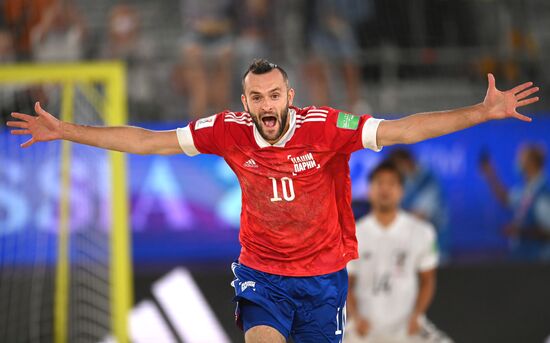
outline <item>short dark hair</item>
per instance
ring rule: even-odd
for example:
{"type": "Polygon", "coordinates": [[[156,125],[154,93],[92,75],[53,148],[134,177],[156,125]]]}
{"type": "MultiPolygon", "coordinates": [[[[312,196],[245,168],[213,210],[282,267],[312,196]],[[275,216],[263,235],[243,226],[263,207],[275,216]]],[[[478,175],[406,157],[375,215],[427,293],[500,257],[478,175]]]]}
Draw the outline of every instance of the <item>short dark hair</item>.
{"type": "Polygon", "coordinates": [[[402,186],[404,183],[404,178],[403,176],[395,164],[390,160],[384,160],[371,171],[368,177],[369,182],[372,182],[376,177],[378,175],[382,172],[386,172],[386,171],[394,173],[397,177],[399,181],[399,182],[402,186]]]}
{"type": "Polygon", "coordinates": [[[542,146],[532,143],[525,145],[524,149],[527,153],[529,157],[536,166],[539,170],[540,169],[544,168],[546,156],[544,149],[542,146]]]}
{"type": "Polygon", "coordinates": [[[391,150],[388,156],[388,160],[394,162],[399,160],[404,161],[408,161],[414,163],[415,159],[411,152],[407,149],[403,148],[396,148],[392,150],[391,150]]]}
{"type": "Polygon", "coordinates": [[[276,64],[271,62],[266,59],[260,58],[262,59],[254,59],[244,74],[242,78],[242,84],[243,94],[245,89],[244,82],[246,77],[249,73],[258,74],[262,74],[267,73],[274,69],[278,69],[281,73],[286,84],[288,85],[288,76],[286,72],[283,68],[276,64]]]}

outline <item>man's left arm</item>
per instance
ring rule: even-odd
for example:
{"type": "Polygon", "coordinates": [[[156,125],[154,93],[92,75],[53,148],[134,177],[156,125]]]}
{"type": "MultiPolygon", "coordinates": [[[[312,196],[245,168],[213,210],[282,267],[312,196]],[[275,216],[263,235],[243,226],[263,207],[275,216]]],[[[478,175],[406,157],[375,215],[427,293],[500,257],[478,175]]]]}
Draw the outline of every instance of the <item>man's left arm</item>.
{"type": "Polygon", "coordinates": [[[413,335],[419,332],[420,327],[419,324],[419,318],[425,314],[431,303],[433,299],[435,293],[436,281],[436,268],[428,270],[418,272],[419,280],[419,289],[414,308],[409,321],[409,326],[408,330],[410,335],[413,335]]]}
{"type": "Polygon", "coordinates": [[[483,102],[472,106],[444,111],[419,113],[395,120],[386,120],[381,122],[377,131],[377,146],[388,146],[396,144],[410,144],[462,130],[490,120],[513,118],[529,122],[532,119],[517,112],[518,108],[537,102],[540,98],[531,96],[538,91],[539,87],[534,87],[532,82],[527,82],[506,91],[499,91],[495,85],[495,79],[492,74],[488,74],[488,86],[486,95],[483,102]]]}
{"type": "Polygon", "coordinates": [[[419,319],[425,314],[431,303],[435,293],[436,281],[436,273],[438,262],[438,252],[436,240],[436,232],[434,227],[430,224],[426,223],[426,228],[424,235],[420,235],[422,238],[422,246],[421,253],[417,261],[416,266],[419,286],[415,304],[409,319],[408,334],[413,335],[417,334],[420,328],[420,323],[419,319]]]}

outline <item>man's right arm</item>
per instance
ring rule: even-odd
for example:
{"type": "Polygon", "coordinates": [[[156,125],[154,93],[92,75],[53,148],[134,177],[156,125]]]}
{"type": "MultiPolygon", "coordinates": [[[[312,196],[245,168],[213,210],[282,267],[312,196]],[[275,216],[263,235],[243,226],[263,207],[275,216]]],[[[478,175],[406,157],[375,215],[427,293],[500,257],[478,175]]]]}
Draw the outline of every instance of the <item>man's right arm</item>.
{"type": "Polygon", "coordinates": [[[21,120],[17,121],[10,121],[6,124],[14,129],[11,134],[22,135],[32,135],[30,139],[20,146],[28,147],[37,142],[49,141],[61,139],[105,149],[138,154],[157,154],[166,155],[182,153],[175,130],[165,131],[154,131],[141,128],[128,126],[112,127],[99,127],[79,125],[60,121],[49,113],[41,108],[38,101],[35,105],[36,116],[19,113],[12,113],[13,117],[21,120]]]}
{"type": "Polygon", "coordinates": [[[94,146],[105,149],[138,154],[150,154],[169,155],[182,153],[177,137],[176,130],[162,131],[154,131],[132,126],[108,127],[98,127],[77,125],[69,123],[62,123],[62,139],[68,140],[74,142],[94,146]]]}

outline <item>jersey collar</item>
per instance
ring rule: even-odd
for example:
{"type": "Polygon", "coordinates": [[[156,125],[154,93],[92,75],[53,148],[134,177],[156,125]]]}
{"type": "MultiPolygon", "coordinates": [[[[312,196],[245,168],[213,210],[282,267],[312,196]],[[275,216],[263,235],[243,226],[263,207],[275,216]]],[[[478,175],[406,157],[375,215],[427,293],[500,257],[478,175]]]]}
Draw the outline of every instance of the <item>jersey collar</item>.
{"type": "Polygon", "coordinates": [[[384,228],[381,223],[377,220],[373,213],[372,218],[375,224],[375,226],[374,224],[376,234],[381,235],[395,235],[399,232],[401,227],[402,227],[401,223],[404,217],[405,213],[401,208],[397,213],[396,217],[392,223],[390,223],[389,227],[384,228]]]}
{"type": "Polygon", "coordinates": [[[288,130],[276,143],[272,144],[268,142],[263,138],[255,125],[253,125],[254,138],[257,144],[260,148],[271,147],[284,147],[287,142],[293,137],[296,127],[296,112],[294,108],[289,108],[289,121],[290,121],[288,130]]]}

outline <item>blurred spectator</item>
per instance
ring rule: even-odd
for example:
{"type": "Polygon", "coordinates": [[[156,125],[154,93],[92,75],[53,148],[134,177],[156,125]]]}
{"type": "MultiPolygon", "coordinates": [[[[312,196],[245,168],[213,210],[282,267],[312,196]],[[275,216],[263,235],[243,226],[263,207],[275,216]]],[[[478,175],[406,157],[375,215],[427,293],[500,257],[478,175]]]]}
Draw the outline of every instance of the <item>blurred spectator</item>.
{"type": "Polygon", "coordinates": [[[189,108],[190,116],[194,118],[200,117],[211,111],[217,111],[228,107],[230,92],[233,61],[234,27],[232,12],[232,0],[214,0],[210,1],[194,0],[184,0],[182,4],[184,29],[184,35],[182,41],[182,73],[181,78],[185,92],[189,95],[189,108]]]}
{"type": "MultiPolygon", "coordinates": [[[[33,101],[40,94],[35,94],[36,87],[29,87],[23,84],[0,84],[0,118],[1,122],[0,126],[3,126],[7,120],[11,118],[10,114],[15,108],[22,111],[32,109],[33,101]]],[[[0,28],[0,65],[4,64],[8,64],[16,62],[16,56],[15,43],[11,32],[6,29],[0,28]]]]}
{"type": "MultiPolygon", "coordinates": [[[[15,62],[16,55],[15,53],[13,37],[9,31],[0,27],[0,65],[15,62]]],[[[6,121],[9,117],[9,113],[11,112],[10,108],[13,109],[13,101],[15,93],[14,86],[10,86],[2,85],[0,88],[0,112],[1,116],[0,118],[2,122],[1,125],[3,126],[6,121]]]]}
{"type": "Polygon", "coordinates": [[[275,2],[266,0],[236,0],[236,6],[239,10],[237,12],[237,20],[236,24],[238,36],[236,43],[236,49],[240,66],[237,70],[244,70],[253,58],[267,58],[274,49],[273,44],[276,40],[275,34],[276,24],[273,19],[275,15],[275,2]]]}
{"type": "Polygon", "coordinates": [[[353,24],[354,19],[350,14],[349,10],[357,2],[353,0],[311,0],[309,6],[311,14],[307,29],[307,37],[309,48],[309,61],[306,66],[306,73],[311,91],[312,102],[318,105],[326,105],[331,103],[330,88],[336,78],[331,76],[331,66],[338,68],[342,75],[346,97],[345,105],[348,111],[363,113],[371,111],[365,101],[360,99],[360,92],[362,87],[361,72],[358,62],[359,54],[359,48],[355,34],[353,24]]]}
{"type": "Polygon", "coordinates": [[[410,40],[413,45],[435,47],[446,46],[456,47],[458,46],[465,47],[476,46],[478,39],[478,32],[480,25],[472,25],[472,18],[476,17],[475,8],[475,2],[450,0],[424,0],[423,6],[410,6],[411,15],[410,40]],[[428,21],[429,25],[426,22],[418,23],[422,20],[428,21]],[[418,12],[423,10],[424,13],[418,12]]]}
{"type": "Polygon", "coordinates": [[[141,33],[141,18],[137,9],[131,5],[125,4],[120,4],[112,7],[109,14],[107,32],[107,39],[101,53],[103,58],[114,59],[122,59],[129,63],[144,61],[151,59],[153,52],[153,48],[150,42],[143,37],[141,33]]]}
{"type": "Polygon", "coordinates": [[[127,4],[120,4],[112,7],[109,14],[107,34],[101,53],[101,57],[105,59],[120,59],[126,62],[128,69],[127,78],[128,91],[131,119],[132,120],[142,121],[150,118],[154,108],[157,108],[154,96],[154,78],[152,74],[153,70],[152,65],[155,49],[152,41],[148,39],[142,34],[141,27],[141,19],[140,14],[136,8],[127,4]]]}
{"type": "Polygon", "coordinates": [[[545,159],[545,150],[539,146],[530,144],[522,147],[519,152],[517,161],[524,180],[524,184],[509,190],[500,180],[495,169],[492,164],[488,155],[483,156],[481,160],[481,169],[494,194],[499,201],[513,212],[513,220],[504,229],[504,233],[512,239],[512,251],[513,257],[530,260],[539,259],[550,260],[550,186],[544,173],[545,159]]]}
{"type": "Polygon", "coordinates": [[[539,78],[539,71],[538,67],[540,58],[539,50],[539,46],[532,33],[524,29],[519,29],[515,27],[510,27],[507,33],[498,54],[494,52],[484,56],[477,63],[480,76],[484,76],[490,72],[497,72],[505,77],[505,79],[510,85],[516,83],[523,79],[530,78],[539,78]]]}
{"type": "Polygon", "coordinates": [[[537,7],[532,7],[537,2],[529,1],[525,3],[513,1],[503,5],[506,9],[500,18],[504,27],[502,31],[503,37],[499,51],[499,57],[501,60],[503,73],[509,83],[514,83],[527,78],[535,78],[540,79],[540,74],[538,68],[540,60],[540,45],[542,42],[537,41],[535,37],[536,25],[531,24],[533,17],[531,12],[537,7]]]}
{"type": "Polygon", "coordinates": [[[447,227],[447,210],[442,188],[436,176],[429,170],[418,164],[409,150],[398,148],[391,151],[388,158],[393,162],[405,177],[404,190],[404,194],[401,205],[405,210],[410,212],[419,218],[430,222],[436,227],[440,247],[443,259],[447,257],[449,247],[447,227]]]}
{"type": "Polygon", "coordinates": [[[535,40],[532,33],[526,28],[522,26],[522,27],[511,27],[507,36],[507,46],[503,64],[503,72],[508,82],[515,83],[526,78],[537,78],[538,74],[537,65],[538,67],[539,51],[538,43],[535,40]]]}
{"type": "Polygon", "coordinates": [[[78,9],[71,0],[58,0],[46,9],[44,14],[38,24],[32,28],[31,35],[32,52],[33,58],[37,61],[76,61],[82,59],[84,52],[84,42],[86,34],[86,30],[84,20],[78,9]]]}
{"type": "Polygon", "coordinates": [[[16,54],[15,50],[14,41],[10,31],[0,28],[0,64],[10,63],[15,62],[16,58],[16,54]]]}
{"type": "Polygon", "coordinates": [[[40,22],[44,13],[51,5],[60,0],[4,0],[0,6],[0,14],[3,16],[3,20],[14,36],[14,41],[15,49],[18,59],[26,60],[31,58],[31,32],[36,25],[40,22]]]}
{"type": "Polygon", "coordinates": [[[452,342],[431,324],[425,316],[435,293],[436,273],[438,258],[435,230],[432,225],[409,214],[400,209],[400,202],[403,195],[403,179],[397,167],[392,162],[382,162],[369,176],[369,199],[372,205],[372,212],[357,222],[357,232],[359,259],[349,262],[347,267],[349,274],[348,311],[349,320],[346,328],[345,343],[367,342],[372,343],[452,342]]]}

